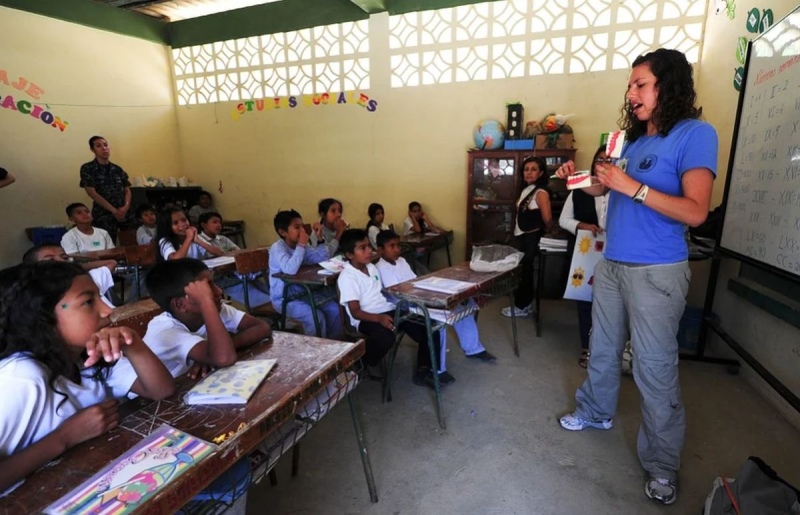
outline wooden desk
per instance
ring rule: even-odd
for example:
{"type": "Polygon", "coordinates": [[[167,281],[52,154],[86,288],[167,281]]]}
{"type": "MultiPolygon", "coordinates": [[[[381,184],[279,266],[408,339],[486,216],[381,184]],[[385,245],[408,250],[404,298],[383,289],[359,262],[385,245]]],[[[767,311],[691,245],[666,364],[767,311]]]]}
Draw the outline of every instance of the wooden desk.
{"type": "Polygon", "coordinates": [[[153,300],[148,298],[121,306],[114,309],[110,316],[112,326],[123,326],[131,328],[138,333],[140,337],[144,337],[149,323],[152,319],[163,311],[153,300]]]}
{"type": "Polygon", "coordinates": [[[416,248],[422,247],[428,255],[428,264],[430,261],[430,254],[434,251],[440,248],[445,248],[447,254],[448,266],[452,266],[449,246],[452,242],[454,237],[453,230],[447,231],[435,234],[415,234],[400,236],[400,243],[416,248]]]}
{"type": "MultiPolygon", "coordinates": [[[[332,295],[330,299],[324,298],[321,303],[314,295],[315,291],[319,292],[326,287],[335,285],[338,279],[338,273],[328,274],[320,274],[326,270],[319,265],[302,265],[296,274],[292,275],[283,273],[272,274],[273,276],[282,280],[285,284],[283,299],[281,309],[282,315],[286,316],[287,303],[291,301],[304,299],[313,307],[317,307],[331,300],[336,300],[332,295]]],[[[311,309],[317,338],[322,336],[321,326],[316,309],[311,309]]]]}
{"type": "MultiPolygon", "coordinates": [[[[52,463],[37,471],[8,496],[0,499],[0,514],[36,513],[81,484],[108,463],[128,450],[162,424],[167,424],[209,442],[229,433],[230,437],[224,440],[213,453],[196,464],[188,472],[177,478],[142,507],[141,513],[173,513],[229,468],[302,411],[303,407],[341,374],[355,368],[365,349],[363,340],[354,343],[335,341],[275,331],[272,339],[240,354],[240,359],[277,359],[277,365],[246,406],[185,406],[181,398],[195,382],[184,376],[178,379],[176,394],[165,400],[154,402],[140,399],[129,404],[132,412],[124,418],[117,429],[72,448],[52,463]]],[[[369,490],[371,500],[377,503],[377,495],[366,445],[353,395],[347,395],[369,490]]]]}
{"type": "Polygon", "coordinates": [[[125,257],[125,246],[115,247],[115,248],[71,254],[69,256],[80,260],[87,261],[110,260],[124,261],[125,257]]]}
{"type": "MultiPolygon", "coordinates": [[[[433,343],[433,332],[444,324],[432,322],[428,308],[452,310],[466,300],[477,297],[487,298],[502,295],[508,295],[513,305],[513,292],[519,281],[517,269],[504,272],[476,272],[470,269],[469,263],[463,263],[386,288],[384,291],[399,300],[395,316],[395,326],[399,325],[400,319],[409,317],[400,313],[406,312],[410,306],[417,306],[421,312],[428,335],[429,347],[433,369],[438,371],[437,358],[433,343]],[[416,281],[431,277],[437,277],[475,283],[473,287],[455,294],[438,292],[417,288],[413,285],[416,281]]],[[[434,372],[433,377],[437,400],[437,410],[440,426],[446,428],[438,375],[434,372]]],[[[520,356],[517,338],[516,318],[512,309],[511,322],[512,326],[513,344],[515,355],[520,356]]]]}

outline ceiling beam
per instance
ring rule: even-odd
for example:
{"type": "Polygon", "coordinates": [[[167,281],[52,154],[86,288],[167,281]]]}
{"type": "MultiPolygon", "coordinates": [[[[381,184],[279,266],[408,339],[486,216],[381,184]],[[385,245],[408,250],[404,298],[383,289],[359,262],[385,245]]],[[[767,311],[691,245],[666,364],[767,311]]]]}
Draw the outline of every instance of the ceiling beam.
{"type": "Polygon", "coordinates": [[[345,22],[368,19],[370,15],[348,0],[284,0],[279,2],[268,3],[169,23],[170,40],[174,48],[260,35],[277,33],[345,22]]]}
{"type": "Polygon", "coordinates": [[[11,8],[86,26],[169,45],[169,31],[167,23],[138,13],[112,7],[93,0],[0,0],[0,6],[11,8]]]}
{"type": "Polygon", "coordinates": [[[373,14],[386,11],[387,7],[388,0],[349,0],[365,12],[369,14],[373,14]]]}

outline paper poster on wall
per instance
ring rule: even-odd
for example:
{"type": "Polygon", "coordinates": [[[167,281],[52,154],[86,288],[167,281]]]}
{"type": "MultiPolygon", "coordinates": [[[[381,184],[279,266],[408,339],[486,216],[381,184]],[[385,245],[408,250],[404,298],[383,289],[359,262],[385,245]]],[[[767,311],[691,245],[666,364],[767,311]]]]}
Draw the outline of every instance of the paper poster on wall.
{"type": "Polygon", "coordinates": [[[579,300],[592,302],[592,288],[594,281],[594,270],[597,263],[602,259],[606,239],[605,232],[594,236],[590,230],[578,230],[576,238],[576,242],[571,264],[570,271],[564,296],[565,299],[579,300]]]}
{"type": "Polygon", "coordinates": [[[9,78],[8,70],[0,69],[0,85],[8,87],[11,91],[0,91],[0,107],[35,119],[54,128],[58,128],[63,133],[66,129],[69,123],[52,113],[49,105],[39,102],[33,102],[27,98],[38,101],[45,92],[39,85],[21,75],[17,79],[9,78]]]}
{"type": "Polygon", "coordinates": [[[347,92],[326,92],[309,95],[296,95],[281,97],[245,100],[237,104],[231,114],[232,120],[238,120],[244,115],[251,113],[266,112],[278,109],[294,109],[298,107],[331,106],[337,106],[348,105],[362,108],[366,112],[371,113],[378,110],[378,101],[361,92],[349,91],[347,92]]]}

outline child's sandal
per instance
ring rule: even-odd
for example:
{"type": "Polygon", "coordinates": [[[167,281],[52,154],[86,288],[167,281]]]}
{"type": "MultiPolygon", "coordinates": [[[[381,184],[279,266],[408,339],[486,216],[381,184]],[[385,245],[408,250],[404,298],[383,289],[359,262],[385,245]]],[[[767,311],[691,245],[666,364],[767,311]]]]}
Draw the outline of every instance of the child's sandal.
{"type": "Polygon", "coordinates": [[[578,362],[579,366],[585,369],[587,368],[591,353],[587,350],[583,350],[580,358],[578,362]]]}

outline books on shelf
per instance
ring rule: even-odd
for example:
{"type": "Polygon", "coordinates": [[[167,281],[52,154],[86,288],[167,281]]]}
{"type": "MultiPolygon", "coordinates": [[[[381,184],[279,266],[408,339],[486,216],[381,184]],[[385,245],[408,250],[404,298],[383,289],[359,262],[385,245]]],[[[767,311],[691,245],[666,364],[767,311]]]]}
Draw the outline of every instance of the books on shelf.
{"type": "Polygon", "coordinates": [[[438,277],[430,277],[413,282],[413,287],[436,292],[452,294],[456,294],[471,288],[475,286],[475,283],[468,282],[444,278],[438,277]]]}
{"type": "Polygon", "coordinates": [[[214,451],[215,446],[167,425],[163,425],[121,456],[112,461],[92,477],[45,509],[44,513],[54,515],[70,515],[104,513],[127,514],[143,508],[144,503],[155,495],[167,485],[214,451]]]}
{"type": "Polygon", "coordinates": [[[212,269],[221,266],[235,263],[235,258],[232,256],[221,256],[217,257],[203,260],[203,263],[210,269],[212,269]]]}
{"type": "Polygon", "coordinates": [[[218,370],[201,380],[190,390],[184,395],[184,402],[189,405],[216,404],[246,404],[255,391],[269,373],[276,363],[275,359],[237,361],[234,365],[218,370]]]}
{"type": "Polygon", "coordinates": [[[539,243],[539,247],[541,250],[545,250],[549,252],[567,252],[568,240],[564,239],[551,238],[547,237],[542,237],[539,243]]]}

